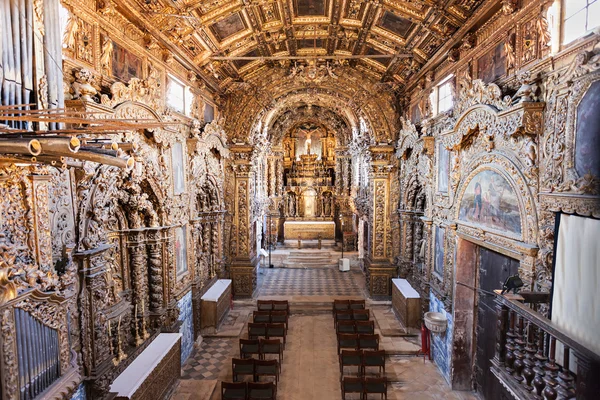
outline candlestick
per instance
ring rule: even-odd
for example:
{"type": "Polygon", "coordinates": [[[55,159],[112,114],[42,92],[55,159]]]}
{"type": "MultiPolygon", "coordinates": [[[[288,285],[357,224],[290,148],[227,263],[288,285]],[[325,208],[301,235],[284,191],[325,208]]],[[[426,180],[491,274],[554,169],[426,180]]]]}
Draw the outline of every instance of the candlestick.
{"type": "Polygon", "coordinates": [[[122,315],[119,316],[118,327],[118,332],[120,332],[121,323],[122,315]]]}
{"type": "Polygon", "coordinates": [[[137,302],[135,305],[134,319],[137,320],[137,302]]]}
{"type": "Polygon", "coordinates": [[[109,338],[113,337],[111,335],[111,324],[109,319],[108,322],[108,334],[109,338]]]}

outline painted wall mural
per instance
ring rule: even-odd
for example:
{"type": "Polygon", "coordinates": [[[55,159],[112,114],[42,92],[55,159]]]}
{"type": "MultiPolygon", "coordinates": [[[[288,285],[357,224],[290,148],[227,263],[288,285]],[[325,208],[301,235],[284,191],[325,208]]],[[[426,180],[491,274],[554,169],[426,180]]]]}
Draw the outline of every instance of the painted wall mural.
{"type": "Polygon", "coordinates": [[[504,42],[501,42],[492,49],[477,60],[477,77],[487,83],[494,81],[502,76],[506,75],[506,54],[504,42]]]}
{"type": "Polygon", "coordinates": [[[518,200],[515,191],[508,181],[500,174],[491,170],[484,170],[471,179],[465,191],[460,203],[459,220],[475,224],[483,225],[496,230],[518,234],[521,234],[521,223],[518,200]]]}
{"type": "Polygon", "coordinates": [[[581,101],[577,109],[577,122],[575,152],[575,167],[579,176],[584,176],[590,173],[596,177],[600,177],[600,113],[597,112],[600,108],[600,81],[596,81],[590,87],[581,101]]]}

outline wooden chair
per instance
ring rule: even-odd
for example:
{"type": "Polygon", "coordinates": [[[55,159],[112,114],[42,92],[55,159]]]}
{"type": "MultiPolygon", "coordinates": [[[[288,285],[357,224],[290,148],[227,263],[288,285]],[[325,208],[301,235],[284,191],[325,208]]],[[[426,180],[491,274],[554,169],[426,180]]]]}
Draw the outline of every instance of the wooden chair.
{"type": "Polygon", "coordinates": [[[257,300],[257,307],[258,311],[271,311],[273,308],[273,304],[271,300],[257,300]]]}
{"type": "Polygon", "coordinates": [[[280,339],[260,339],[260,358],[264,360],[267,359],[264,357],[268,354],[273,354],[278,356],[279,364],[281,370],[281,364],[283,360],[283,347],[280,339]]]}
{"type": "Polygon", "coordinates": [[[363,350],[379,350],[379,334],[360,334],[358,336],[358,349],[363,350]]]}
{"type": "Polygon", "coordinates": [[[352,350],[342,350],[339,357],[340,369],[340,373],[343,378],[344,374],[344,367],[352,367],[357,366],[357,376],[363,376],[362,368],[363,364],[363,356],[362,351],[352,350]]]}
{"type": "Polygon", "coordinates": [[[273,310],[275,311],[271,311],[271,323],[284,323],[286,331],[287,333],[288,327],[288,321],[289,315],[287,311],[277,311],[273,310]]]}
{"type": "Polygon", "coordinates": [[[288,300],[273,300],[272,303],[272,310],[275,311],[285,311],[289,314],[290,311],[289,304],[288,300]]]}
{"type": "Polygon", "coordinates": [[[251,358],[249,359],[242,359],[232,358],[232,371],[233,381],[236,382],[238,375],[250,375],[254,377],[254,364],[255,360],[251,358]]]}
{"type": "Polygon", "coordinates": [[[371,367],[378,367],[378,376],[381,376],[382,372],[385,377],[385,359],[386,357],[385,350],[379,350],[371,351],[365,350],[363,353],[363,357],[362,361],[363,367],[363,373],[366,374],[366,368],[371,367]]]}
{"type": "Polygon", "coordinates": [[[336,333],[340,333],[353,334],[357,333],[356,328],[355,321],[351,321],[341,320],[337,322],[336,333]]]}
{"type": "Polygon", "coordinates": [[[240,354],[240,358],[248,358],[255,354],[260,357],[259,339],[239,339],[240,354]]]}
{"type": "Polygon", "coordinates": [[[276,400],[276,385],[272,382],[267,382],[263,383],[248,383],[248,400],[276,400]]]}
{"type": "Polygon", "coordinates": [[[267,324],[263,323],[248,323],[248,338],[251,339],[261,337],[266,337],[267,334],[266,329],[267,324]]]}
{"type": "Polygon", "coordinates": [[[349,300],[349,308],[354,310],[355,309],[365,309],[366,305],[366,303],[364,299],[362,300],[349,300]]]}
{"type": "Polygon", "coordinates": [[[375,334],[374,321],[370,320],[368,321],[354,321],[355,323],[356,333],[361,334],[375,334]]]}
{"type": "Polygon", "coordinates": [[[281,323],[269,323],[271,324],[266,324],[266,338],[269,339],[278,338],[282,338],[283,342],[283,346],[285,350],[286,338],[286,333],[285,324],[281,323]]]}
{"type": "Polygon", "coordinates": [[[370,310],[366,309],[360,309],[356,310],[352,310],[352,319],[356,321],[366,321],[370,320],[370,310]]]}
{"type": "Polygon", "coordinates": [[[359,393],[361,400],[364,398],[364,381],[362,378],[348,377],[343,377],[341,383],[342,395],[342,399],[345,400],[347,393],[359,393]]]}
{"type": "Polygon", "coordinates": [[[348,300],[334,300],[333,305],[333,313],[335,314],[336,311],[347,310],[348,310],[350,305],[350,301],[348,300]]]}
{"type": "Polygon", "coordinates": [[[338,354],[340,354],[341,350],[344,349],[358,350],[358,335],[356,334],[344,334],[340,333],[339,335],[338,333],[338,354]]]}
{"type": "Polygon", "coordinates": [[[271,376],[275,377],[275,382],[277,383],[279,379],[279,375],[280,369],[278,361],[273,359],[274,360],[256,360],[254,364],[255,372],[255,381],[259,381],[259,376],[271,376]]]}
{"type": "Polygon", "coordinates": [[[335,312],[334,317],[335,326],[337,327],[337,323],[340,321],[351,321],[353,318],[353,314],[352,310],[341,310],[335,312]]]}
{"type": "Polygon", "coordinates": [[[247,386],[246,382],[235,383],[229,382],[221,382],[221,399],[225,400],[246,400],[247,396],[247,386]]]}
{"type": "Polygon", "coordinates": [[[270,323],[271,321],[271,312],[269,311],[253,311],[253,322],[256,323],[270,323]]]}
{"type": "Polygon", "coordinates": [[[364,399],[367,400],[369,394],[380,394],[382,400],[385,398],[387,400],[387,378],[383,377],[376,378],[372,377],[368,377],[370,378],[365,378],[364,383],[364,399]]]}

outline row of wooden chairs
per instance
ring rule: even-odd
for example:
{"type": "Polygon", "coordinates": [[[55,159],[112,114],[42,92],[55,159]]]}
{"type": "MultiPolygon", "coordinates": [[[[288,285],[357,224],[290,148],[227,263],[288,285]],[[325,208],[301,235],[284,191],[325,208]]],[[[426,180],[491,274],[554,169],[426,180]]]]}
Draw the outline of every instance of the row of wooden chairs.
{"type": "Polygon", "coordinates": [[[346,394],[351,393],[358,393],[361,400],[367,400],[369,394],[380,394],[381,399],[387,399],[387,378],[383,377],[358,377],[360,378],[352,377],[343,377],[341,381],[342,399],[346,400],[346,394]]]}
{"type": "Polygon", "coordinates": [[[284,310],[278,311],[272,310],[274,311],[253,311],[253,323],[284,323],[287,331],[288,327],[289,316],[288,312],[284,310]]]}
{"type": "Polygon", "coordinates": [[[334,315],[335,327],[339,321],[370,321],[370,309],[359,309],[357,310],[345,310],[335,311],[334,315]]]}
{"type": "Polygon", "coordinates": [[[257,382],[243,382],[235,383],[227,382],[221,382],[221,395],[222,399],[233,400],[276,400],[276,385],[272,382],[259,383],[257,382]]]}
{"type": "Polygon", "coordinates": [[[371,320],[367,321],[351,321],[341,320],[337,322],[336,332],[337,334],[341,333],[350,334],[374,334],[375,330],[374,321],[371,320]]]}
{"type": "Polygon", "coordinates": [[[257,307],[258,311],[287,311],[289,315],[290,308],[289,310],[289,302],[286,300],[257,300],[257,307]]]}
{"type": "Polygon", "coordinates": [[[283,360],[283,347],[280,339],[239,339],[240,358],[248,358],[254,355],[258,356],[262,360],[266,359],[266,355],[277,355],[280,368],[281,370],[281,364],[283,360]]]}
{"type": "Polygon", "coordinates": [[[333,311],[347,310],[352,309],[364,309],[366,308],[366,304],[364,299],[362,300],[334,300],[333,305],[333,311]]]}
{"type": "Polygon", "coordinates": [[[240,359],[236,358],[232,358],[232,370],[233,382],[237,381],[238,376],[243,375],[253,375],[254,381],[258,381],[260,376],[271,376],[275,377],[275,382],[277,383],[279,379],[280,366],[277,360],[263,360],[251,358],[246,358],[240,359]]]}
{"type": "Polygon", "coordinates": [[[340,372],[342,377],[344,374],[344,367],[357,367],[357,375],[362,376],[366,375],[366,369],[370,367],[378,367],[378,376],[381,376],[382,372],[385,376],[385,359],[386,355],[384,350],[377,350],[373,351],[365,350],[342,350],[339,356],[340,372]]]}
{"type": "Polygon", "coordinates": [[[276,338],[282,338],[284,347],[285,349],[286,337],[286,331],[285,324],[281,323],[248,323],[248,338],[250,339],[262,337],[269,339],[276,338]]]}
{"type": "Polygon", "coordinates": [[[337,335],[338,339],[338,353],[339,355],[342,349],[361,350],[379,350],[379,334],[345,334],[341,333],[337,335]]]}

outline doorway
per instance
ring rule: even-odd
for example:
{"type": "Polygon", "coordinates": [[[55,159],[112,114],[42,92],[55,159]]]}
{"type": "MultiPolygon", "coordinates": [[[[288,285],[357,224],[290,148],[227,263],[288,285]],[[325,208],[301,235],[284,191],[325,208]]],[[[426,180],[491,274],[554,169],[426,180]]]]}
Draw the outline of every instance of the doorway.
{"type": "Polygon", "coordinates": [[[479,291],[477,307],[476,343],[475,366],[475,384],[477,392],[486,400],[499,400],[504,398],[502,389],[490,369],[491,365],[491,360],[495,355],[497,317],[494,300],[496,296],[484,293],[501,288],[506,278],[518,273],[519,261],[483,247],[479,247],[479,288],[483,290],[479,291]]]}

